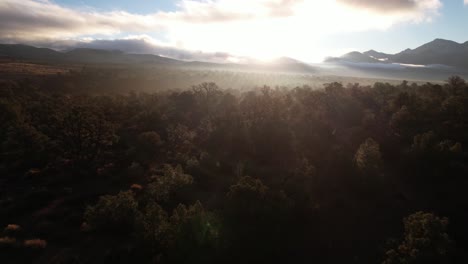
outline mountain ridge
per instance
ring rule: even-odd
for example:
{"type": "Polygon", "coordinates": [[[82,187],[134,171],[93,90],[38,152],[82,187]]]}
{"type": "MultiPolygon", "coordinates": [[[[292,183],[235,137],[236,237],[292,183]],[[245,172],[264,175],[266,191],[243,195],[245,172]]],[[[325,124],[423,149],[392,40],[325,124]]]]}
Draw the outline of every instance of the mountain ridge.
{"type": "Polygon", "coordinates": [[[20,44],[0,44],[0,58],[17,60],[17,59],[43,63],[74,63],[97,64],[151,64],[169,66],[181,66],[205,68],[238,68],[248,70],[283,71],[300,72],[311,72],[315,71],[315,67],[295,59],[286,57],[280,57],[269,63],[265,63],[253,62],[245,64],[239,63],[220,63],[201,61],[185,61],[161,56],[153,54],[145,54],[127,53],[123,51],[114,49],[78,48],[65,51],[56,51],[52,49],[42,48],[20,44]]]}
{"type": "Polygon", "coordinates": [[[339,57],[326,58],[325,62],[340,63],[360,63],[364,62],[375,63],[395,63],[421,65],[444,65],[468,69],[468,42],[460,43],[450,40],[437,38],[432,41],[413,49],[408,48],[396,54],[388,54],[376,51],[372,49],[362,53],[355,51],[339,57]],[[355,53],[361,54],[358,56],[348,56],[351,54],[357,54],[355,53]],[[388,59],[386,62],[378,59],[388,59]],[[365,57],[366,55],[369,59],[366,61],[365,57]],[[373,61],[370,59],[377,59],[373,61]],[[360,59],[354,59],[358,57],[360,59]]]}

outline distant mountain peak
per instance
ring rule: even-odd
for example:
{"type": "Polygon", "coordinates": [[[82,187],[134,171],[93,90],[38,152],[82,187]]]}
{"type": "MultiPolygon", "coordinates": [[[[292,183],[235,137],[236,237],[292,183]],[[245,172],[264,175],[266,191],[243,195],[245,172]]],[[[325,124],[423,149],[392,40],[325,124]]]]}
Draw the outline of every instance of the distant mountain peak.
{"type": "Polygon", "coordinates": [[[352,51],[352,52],[347,53],[339,57],[330,57],[325,60],[325,62],[339,63],[343,62],[360,63],[376,63],[380,61],[371,55],[370,55],[356,51],[352,51]]]}
{"type": "Polygon", "coordinates": [[[417,48],[414,50],[431,49],[446,49],[453,50],[458,48],[462,45],[454,41],[437,38],[438,39],[436,39],[417,48]]]}
{"type": "Polygon", "coordinates": [[[432,41],[424,44],[414,49],[407,49],[399,53],[392,56],[391,59],[394,62],[408,64],[428,65],[435,64],[445,65],[464,68],[468,68],[468,45],[464,45],[453,41],[440,38],[437,38],[432,41]]]}
{"type": "Polygon", "coordinates": [[[351,55],[350,56],[358,55],[362,55],[362,53],[357,51],[353,51],[349,52],[343,56],[351,55]]]}
{"type": "Polygon", "coordinates": [[[442,43],[455,43],[459,44],[457,42],[450,40],[439,38],[434,39],[432,42],[439,43],[437,42],[442,43]]]}
{"type": "Polygon", "coordinates": [[[363,53],[357,52],[351,52],[337,58],[328,58],[324,61],[338,63],[344,62],[363,63],[391,63],[402,64],[425,65],[444,65],[468,69],[468,40],[462,44],[451,40],[437,38],[432,41],[413,49],[408,48],[396,54],[387,54],[371,49],[363,53]]]}
{"type": "Polygon", "coordinates": [[[352,51],[354,52],[350,52],[340,57],[342,59],[352,62],[364,62],[369,63],[378,62],[378,60],[366,54],[360,53],[362,52],[352,51]]]}
{"type": "Polygon", "coordinates": [[[379,52],[373,49],[372,49],[362,53],[364,54],[372,57],[379,60],[387,59],[392,55],[384,53],[383,52],[379,52]]]}

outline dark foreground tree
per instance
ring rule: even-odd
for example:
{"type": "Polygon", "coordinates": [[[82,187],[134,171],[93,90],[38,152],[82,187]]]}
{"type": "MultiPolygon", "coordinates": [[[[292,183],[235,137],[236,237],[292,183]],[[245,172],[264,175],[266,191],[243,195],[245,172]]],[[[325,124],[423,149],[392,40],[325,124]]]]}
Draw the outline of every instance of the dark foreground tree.
{"type": "Polygon", "coordinates": [[[417,212],[404,219],[405,232],[403,241],[397,247],[386,252],[386,258],[383,262],[383,264],[432,264],[450,263],[450,250],[452,242],[447,233],[448,219],[438,217],[431,213],[417,212]]]}

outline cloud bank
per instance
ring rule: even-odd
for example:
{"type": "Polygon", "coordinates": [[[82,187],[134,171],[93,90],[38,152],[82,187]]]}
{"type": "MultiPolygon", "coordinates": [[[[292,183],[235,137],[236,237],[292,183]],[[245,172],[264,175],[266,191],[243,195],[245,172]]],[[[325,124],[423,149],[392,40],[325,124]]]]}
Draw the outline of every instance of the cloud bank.
{"type": "Polygon", "coordinates": [[[225,54],[229,53],[260,58],[268,58],[279,55],[286,55],[313,61],[318,54],[326,51],[318,51],[314,44],[326,35],[373,30],[385,30],[399,23],[422,23],[432,20],[442,5],[440,0],[318,0],[311,1],[301,0],[251,0],[247,1],[231,0],[180,0],[175,11],[168,12],[156,11],[152,14],[144,15],[118,11],[103,12],[87,8],[75,9],[68,8],[48,0],[1,0],[0,5],[0,42],[65,46],[69,44],[94,41],[94,45],[115,44],[112,40],[137,35],[150,35],[152,46],[165,47],[178,51],[190,49],[189,55],[200,49],[209,54],[225,54]]]}
{"type": "Polygon", "coordinates": [[[411,12],[423,9],[430,9],[434,10],[438,9],[441,5],[440,1],[432,1],[402,0],[339,0],[339,2],[358,8],[373,10],[379,12],[383,13],[404,12],[411,12]]]}
{"type": "Polygon", "coordinates": [[[139,54],[153,54],[185,61],[203,61],[221,63],[231,62],[242,63],[248,62],[248,58],[239,57],[225,52],[207,52],[182,49],[169,46],[163,46],[156,43],[154,41],[151,37],[142,35],[144,36],[132,36],[126,39],[104,40],[98,40],[74,42],[71,46],[75,48],[83,48],[102,49],[119,50],[126,53],[139,54]]]}
{"type": "Polygon", "coordinates": [[[132,14],[125,12],[106,12],[100,13],[93,11],[82,11],[65,8],[46,0],[41,0],[37,1],[31,0],[18,1],[10,0],[2,0],[0,3],[0,35],[1,39],[22,40],[62,39],[79,37],[85,35],[91,35],[95,34],[106,35],[116,34],[122,32],[143,31],[158,30],[159,26],[153,17],[141,15],[132,14]]]}

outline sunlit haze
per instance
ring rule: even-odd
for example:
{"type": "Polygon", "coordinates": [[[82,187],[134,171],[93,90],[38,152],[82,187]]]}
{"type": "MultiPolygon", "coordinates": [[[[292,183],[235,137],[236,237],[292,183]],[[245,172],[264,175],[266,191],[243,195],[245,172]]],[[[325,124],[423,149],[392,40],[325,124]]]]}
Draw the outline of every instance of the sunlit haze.
{"type": "Polygon", "coordinates": [[[468,0],[0,0],[0,264],[191,264],[288,263],[431,264],[468,263],[468,0]]]}
{"type": "Polygon", "coordinates": [[[466,41],[468,34],[464,29],[453,25],[468,24],[468,9],[465,1],[419,0],[384,1],[352,0],[324,0],[312,1],[290,0],[222,0],[200,1],[187,0],[175,1],[138,1],[122,0],[118,1],[26,0],[22,1],[2,0],[0,4],[0,40],[5,43],[25,43],[60,49],[79,46],[119,49],[135,53],[155,53],[164,56],[225,62],[239,62],[246,58],[265,60],[286,56],[308,62],[321,62],[325,57],[339,55],[352,50],[364,51],[373,48],[385,52],[397,52],[408,47],[414,47],[437,37],[443,37],[457,41],[466,41]],[[440,29],[448,29],[441,36],[440,29]]]}

